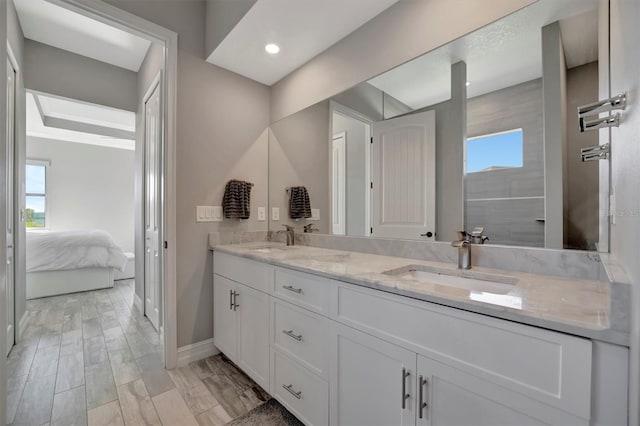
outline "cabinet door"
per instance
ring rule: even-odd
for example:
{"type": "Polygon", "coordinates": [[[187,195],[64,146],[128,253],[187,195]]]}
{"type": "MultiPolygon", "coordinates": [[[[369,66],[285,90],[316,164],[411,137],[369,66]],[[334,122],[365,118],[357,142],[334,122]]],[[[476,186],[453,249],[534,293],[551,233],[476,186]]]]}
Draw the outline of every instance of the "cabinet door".
{"type": "Polygon", "coordinates": [[[242,369],[264,389],[269,389],[269,296],[266,294],[241,284],[237,284],[237,293],[236,300],[238,320],[238,355],[237,364],[242,369]]]}
{"type": "Polygon", "coordinates": [[[336,330],[333,336],[335,346],[332,350],[332,360],[330,392],[331,398],[331,424],[340,425],[415,425],[415,388],[416,354],[345,326],[335,324],[336,330]]]}
{"type": "Polygon", "coordinates": [[[417,364],[416,414],[418,426],[430,425],[435,426],[445,425],[470,426],[499,426],[506,425],[521,426],[551,424],[573,425],[588,424],[588,420],[582,419],[533,399],[501,387],[481,378],[437,361],[418,355],[417,364]]]}
{"type": "Polygon", "coordinates": [[[237,327],[236,312],[233,308],[233,292],[237,291],[238,284],[219,275],[214,275],[214,338],[215,346],[230,359],[235,362],[237,358],[236,348],[237,346],[237,327]]]}

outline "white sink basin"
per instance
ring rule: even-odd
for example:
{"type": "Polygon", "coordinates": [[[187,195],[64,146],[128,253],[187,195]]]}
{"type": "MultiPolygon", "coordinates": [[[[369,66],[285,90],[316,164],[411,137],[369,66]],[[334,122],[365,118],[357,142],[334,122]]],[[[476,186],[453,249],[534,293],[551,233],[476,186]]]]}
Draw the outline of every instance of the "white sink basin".
{"type": "Polygon", "coordinates": [[[437,268],[421,265],[409,265],[404,267],[384,272],[384,274],[406,278],[433,284],[459,288],[468,290],[474,292],[482,292],[496,294],[505,294],[509,293],[517,282],[515,277],[462,270],[452,270],[437,268]]]}

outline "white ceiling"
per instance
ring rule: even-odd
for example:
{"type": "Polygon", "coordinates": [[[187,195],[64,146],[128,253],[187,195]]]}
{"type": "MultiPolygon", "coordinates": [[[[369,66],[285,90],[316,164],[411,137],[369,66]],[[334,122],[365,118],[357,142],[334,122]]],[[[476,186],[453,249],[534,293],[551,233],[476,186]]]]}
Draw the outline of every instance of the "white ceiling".
{"type": "Polygon", "coordinates": [[[570,67],[590,62],[597,59],[597,14],[598,0],[541,0],[528,7],[436,50],[424,55],[370,80],[369,83],[415,109],[434,104],[450,99],[450,65],[463,59],[467,65],[467,79],[470,84],[466,90],[469,98],[542,77],[541,27],[556,21],[587,14],[570,20],[569,25],[560,25],[568,63],[570,67]]]}
{"type": "Polygon", "coordinates": [[[43,0],[15,0],[15,5],[23,32],[26,38],[133,71],[138,71],[150,45],[150,41],[97,21],[43,0]]]}
{"type": "Polygon", "coordinates": [[[258,0],[208,58],[207,61],[267,85],[273,84],[364,24],[399,0],[258,0]],[[264,46],[270,42],[278,44],[281,48],[280,54],[273,56],[265,52],[264,46]]]}
{"type": "Polygon", "coordinates": [[[27,92],[26,134],[30,136],[115,148],[131,150],[135,150],[135,113],[94,104],[31,92],[27,92]]]}

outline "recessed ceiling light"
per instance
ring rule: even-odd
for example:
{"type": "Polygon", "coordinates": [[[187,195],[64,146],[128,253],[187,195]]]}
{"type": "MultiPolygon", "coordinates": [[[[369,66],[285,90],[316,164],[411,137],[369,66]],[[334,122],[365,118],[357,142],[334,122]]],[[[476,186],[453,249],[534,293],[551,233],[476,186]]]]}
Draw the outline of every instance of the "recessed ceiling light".
{"type": "Polygon", "coordinates": [[[277,44],[273,43],[269,43],[265,45],[265,51],[270,54],[274,55],[280,52],[280,48],[277,44]]]}
{"type": "Polygon", "coordinates": [[[467,87],[470,86],[470,82],[467,81],[466,84],[467,87]]]}

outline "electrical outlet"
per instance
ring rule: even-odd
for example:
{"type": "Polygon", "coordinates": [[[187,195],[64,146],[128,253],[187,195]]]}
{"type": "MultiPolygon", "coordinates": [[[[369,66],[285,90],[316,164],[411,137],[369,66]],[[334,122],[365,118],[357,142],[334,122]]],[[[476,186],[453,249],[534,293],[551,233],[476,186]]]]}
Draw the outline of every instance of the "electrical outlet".
{"type": "Polygon", "coordinates": [[[258,221],[265,221],[266,219],[266,211],[265,207],[258,207],[258,221]]]}
{"type": "Polygon", "coordinates": [[[320,219],[320,209],[311,209],[312,217],[307,220],[310,220],[319,221],[320,219]]]}
{"type": "Polygon", "coordinates": [[[275,221],[279,221],[280,215],[279,208],[275,207],[273,207],[272,210],[272,220],[275,221]]]}

